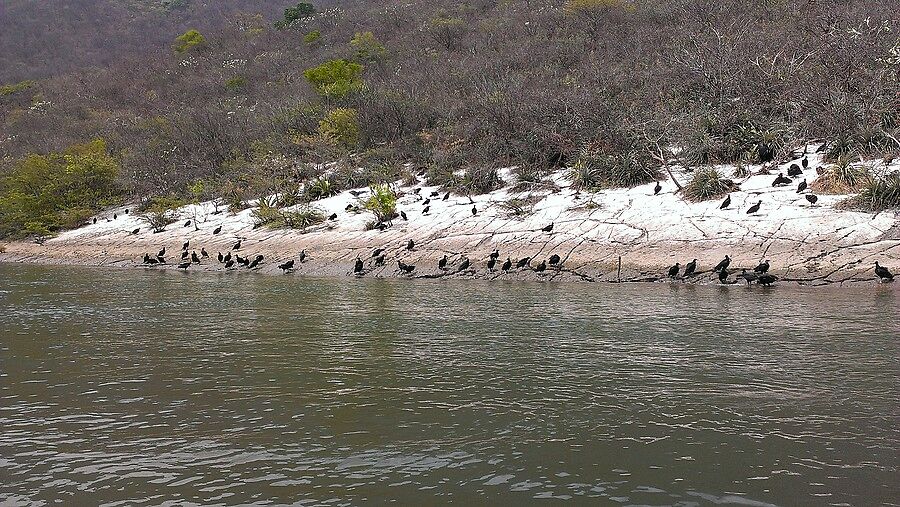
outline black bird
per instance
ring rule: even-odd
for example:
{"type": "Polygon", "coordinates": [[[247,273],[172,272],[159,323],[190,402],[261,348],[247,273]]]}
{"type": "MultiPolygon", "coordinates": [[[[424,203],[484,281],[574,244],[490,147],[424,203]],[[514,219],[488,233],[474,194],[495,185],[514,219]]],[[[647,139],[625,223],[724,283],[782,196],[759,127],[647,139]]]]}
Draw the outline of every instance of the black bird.
{"type": "Polygon", "coordinates": [[[731,201],[730,193],[721,204],[719,209],[726,209],[730,206],[731,202],[731,201]]]}
{"type": "Polygon", "coordinates": [[[184,241],[182,248],[183,251],[186,251],[189,247],[190,242],[189,240],[185,242],[184,241]]]}
{"type": "Polygon", "coordinates": [[[431,191],[430,197],[438,197],[440,195],[439,192],[435,191],[433,191],[432,193],[431,191]]]}
{"type": "Polygon", "coordinates": [[[777,276],[769,274],[763,274],[758,276],[757,283],[764,286],[770,286],[778,280],[777,276]]]}
{"type": "Polygon", "coordinates": [[[658,195],[662,189],[661,183],[657,181],[655,186],[654,189],[654,195],[658,195]]]}
{"type": "Polygon", "coordinates": [[[146,259],[146,263],[150,265],[154,265],[161,262],[158,259],[148,258],[146,259]]]}
{"type": "Polygon", "coordinates": [[[757,274],[753,272],[747,272],[747,270],[746,269],[742,269],[741,273],[742,274],[738,275],[746,281],[748,286],[759,277],[757,274]]]}
{"type": "Polygon", "coordinates": [[[333,221],[337,219],[338,216],[337,213],[334,213],[329,216],[329,220],[333,221]]]}
{"type": "Polygon", "coordinates": [[[443,269],[442,270],[446,268],[447,260],[448,260],[446,255],[445,255],[439,260],[438,265],[439,269],[443,269]]]}
{"type": "Polygon", "coordinates": [[[302,264],[305,260],[307,256],[305,250],[301,250],[301,251],[298,256],[298,261],[302,264]]]}
{"type": "Polygon", "coordinates": [[[129,214],[129,209],[126,208],[124,211],[124,214],[127,215],[129,214]]]}
{"type": "Polygon", "coordinates": [[[875,263],[875,275],[879,278],[880,282],[886,282],[884,281],[893,282],[894,276],[888,269],[884,267],[879,265],[878,260],[875,263]]]}
{"type": "Polygon", "coordinates": [[[117,219],[117,214],[114,213],[113,216],[113,220],[117,219]]]}
{"type": "Polygon", "coordinates": [[[551,233],[554,227],[554,223],[552,223],[542,228],[542,231],[544,232],[551,233]]]}
{"type": "Polygon", "coordinates": [[[132,235],[136,235],[140,232],[140,228],[135,228],[131,233],[132,235]]]}
{"type": "Polygon", "coordinates": [[[239,250],[241,247],[242,240],[238,240],[234,245],[232,248],[232,250],[239,250]]]}
{"type": "Polygon", "coordinates": [[[805,190],[806,190],[808,186],[805,178],[804,180],[799,183],[798,186],[796,193],[801,193],[805,190]]]}
{"type": "Polygon", "coordinates": [[[187,258],[189,254],[188,253],[187,251],[183,251],[181,254],[181,259],[183,260],[187,258]]]}
{"type": "Polygon", "coordinates": [[[353,209],[353,205],[352,204],[349,204],[345,207],[345,211],[349,211],[353,209]]]}
{"type": "Polygon", "coordinates": [[[549,259],[549,264],[555,266],[559,264],[561,260],[560,256],[556,254],[553,254],[549,259]]]}
{"type": "Polygon", "coordinates": [[[249,267],[251,261],[250,261],[249,257],[242,259],[242,263],[245,267],[249,267]]]}
{"type": "Polygon", "coordinates": [[[791,164],[791,165],[788,170],[788,176],[793,177],[799,176],[799,175],[803,174],[803,172],[801,168],[796,164],[791,164]]]}
{"type": "Polygon", "coordinates": [[[547,265],[545,260],[542,260],[541,262],[535,269],[536,272],[542,272],[546,270],[547,265]]]}
{"type": "Polygon", "coordinates": [[[450,196],[450,192],[446,192],[442,199],[444,201],[448,200],[450,196]]]}
{"type": "Polygon", "coordinates": [[[217,255],[217,259],[219,263],[223,263],[224,262],[224,258],[220,251],[219,253],[218,251],[217,255]]]}
{"type": "Polygon", "coordinates": [[[280,265],[277,267],[283,270],[283,274],[292,269],[293,269],[294,265],[294,260],[292,259],[280,265]]]}
{"type": "Polygon", "coordinates": [[[259,257],[258,257],[255,259],[249,264],[246,266],[250,269],[252,269],[256,268],[261,261],[262,259],[259,257]]]}
{"type": "Polygon", "coordinates": [[[143,262],[144,264],[148,264],[150,258],[148,253],[145,253],[143,257],[143,262]]]}
{"type": "Polygon", "coordinates": [[[688,263],[685,267],[684,274],[685,277],[692,275],[695,271],[697,266],[697,259],[693,259],[692,261],[688,263]]]}
{"type": "Polygon", "coordinates": [[[228,260],[227,262],[226,260],[224,267],[227,269],[229,269],[233,267],[235,263],[235,261],[233,260],[228,260]]]}
{"type": "Polygon", "coordinates": [[[720,283],[724,283],[723,284],[727,283],[728,274],[729,274],[727,269],[722,269],[719,273],[718,280],[719,278],[720,283]]]}
{"type": "Polygon", "coordinates": [[[374,262],[375,266],[383,266],[384,264],[385,259],[385,255],[382,254],[374,259],[374,262]]]}
{"type": "Polygon", "coordinates": [[[791,179],[786,177],[782,174],[784,173],[779,173],[775,180],[773,181],[772,186],[774,187],[791,184],[791,179]]]}
{"type": "Polygon", "coordinates": [[[218,226],[213,230],[213,234],[216,235],[220,233],[222,229],[222,226],[218,226]]]}
{"type": "Polygon", "coordinates": [[[500,254],[498,249],[496,249],[488,256],[492,259],[498,259],[500,254]]]}
{"type": "Polygon", "coordinates": [[[511,268],[512,264],[512,263],[509,257],[508,257],[501,267],[502,271],[506,272],[507,271],[511,268]]]}
{"type": "Polygon", "coordinates": [[[475,216],[476,216],[478,211],[476,206],[473,205],[472,211],[472,215],[475,216]]]}
{"type": "Polygon", "coordinates": [[[93,224],[96,224],[97,223],[97,219],[95,216],[93,219],[93,224]]]}
{"type": "Polygon", "coordinates": [[[526,258],[519,259],[516,264],[516,268],[519,269],[525,267],[530,261],[530,257],[524,257],[526,258]]]}
{"type": "Polygon", "coordinates": [[[422,204],[424,206],[426,206],[430,204],[430,198],[428,198],[424,200],[422,204]]]}
{"type": "Polygon", "coordinates": [[[497,260],[495,257],[490,257],[487,263],[487,268],[492,272],[496,264],[497,260]]]}
{"type": "Polygon", "coordinates": [[[411,273],[415,268],[415,266],[406,264],[401,261],[398,260],[398,266],[399,270],[406,273],[407,274],[411,273]]]}
{"type": "Polygon", "coordinates": [[[761,206],[761,199],[759,202],[748,209],[746,213],[749,214],[753,214],[759,211],[761,206]]]}
{"type": "Polygon", "coordinates": [[[423,210],[422,213],[423,215],[427,215],[428,214],[430,210],[430,206],[426,206],[423,210]]]}
{"type": "Polygon", "coordinates": [[[187,270],[188,266],[189,268],[191,264],[191,262],[182,262],[184,263],[180,263],[177,267],[179,269],[187,270]]]}
{"type": "Polygon", "coordinates": [[[726,254],[725,258],[716,265],[713,271],[716,272],[718,271],[727,269],[730,264],[731,260],[729,256],[727,255],[726,254]]]}
{"type": "Polygon", "coordinates": [[[415,242],[411,239],[410,239],[407,244],[406,249],[411,251],[412,250],[413,250],[415,246],[415,242]]]}
{"type": "Polygon", "coordinates": [[[804,155],[804,156],[801,162],[802,164],[803,169],[807,169],[809,164],[807,156],[804,155]]]}
{"type": "Polygon", "coordinates": [[[364,191],[362,191],[350,190],[349,193],[355,197],[358,197],[364,193],[364,191]]]}
{"type": "Polygon", "coordinates": [[[189,227],[191,224],[191,220],[187,220],[184,225],[184,227],[189,227]]]}
{"type": "Polygon", "coordinates": [[[372,253],[371,257],[373,258],[377,257],[383,253],[385,249],[383,248],[376,248],[372,253]]]}
{"type": "Polygon", "coordinates": [[[195,251],[191,253],[191,262],[199,264],[200,263],[200,259],[195,251]]]}
{"type": "Polygon", "coordinates": [[[159,251],[157,255],[159,257],[164,257],[166,253],[166,249],[165,247],[159,251]]]}
{"type": "Polygon", "coordinates": [[[157,256],[156,260],[161,264],[166,264],[165,258],[162,256],[157,256]]]}
{"type": "Polygon", "coordinates": [[[232,256],[231,252],[228,252],[224,257],[223,259],[226,263],[232,260],[232,256]]]}
{"type": "Polygon", "coordinates": [[[405,221],[408,221],[408,218],[405,212],[401,210],[400,213],[401,218],[405,221]]]}
{"type": "Polygon", "coordinates": [[[467,257],[463,257],[463,259],[457,270],[459,272],[461,272],[467,270],[470,266],[470,261],[467,257]]]}
{"type": "Polygon", "coordinates": [[[770,265],[768,260],[763,260],[765,261],[760,262],[757,267],[754,268],[754,272],[762,274],[762,273],[766,273],[769,269],[770,265]]]}
{"type": "Polygon", "coordinates": [[[201,256],[204,258],[208,258],[209,256],[209,255],[205,249],[206,248],[201,248],[201,256]]]}
{"type": "Polygon", "coordinates": [[[808,202],[813,205],[815,205],[818,199],[817,195],[811,194],[806,194],[805,197],[808,202]]]}
{"type": "Polygon", "coordinates": [[[257,262],[261,262],[264,258],[264,256],[260,254],[258,255],[257,255],[255,259],[257,262]]]}
{"type": "Polygon", "coordinates": [[[243,265],[245,261],[245,259],[241,257],[239,256],[241,255],[236,255],[235,258],[237,264],[243,265]]]}
{"type": "Polygon", "coordinates": [[[676,263],[676,264],[670,267],[668,271],[668,277],[672,278],[676,277],[680,269],[680,263],[676,263]]]}

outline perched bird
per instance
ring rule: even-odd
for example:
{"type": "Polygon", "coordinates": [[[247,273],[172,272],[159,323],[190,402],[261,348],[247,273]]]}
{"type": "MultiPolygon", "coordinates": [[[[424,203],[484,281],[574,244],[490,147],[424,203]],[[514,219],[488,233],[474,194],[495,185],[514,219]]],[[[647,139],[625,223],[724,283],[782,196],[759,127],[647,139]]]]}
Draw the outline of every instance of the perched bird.
{"type": "Polygon", "coordinates": [[[224,257],[223,259],[226,263],[230,261],[232,259],[232,255],[231,252],[228,252],[224,257]]]}
{"type": "Polygon", "coordinates": [[[442,199],[444,201],[448,200],[450,196],[450,192],[448,191],[449,192],[445,193],[442,199]]]}
{"type": "Polygon", "coordinates": [[[236,255],[235,258],[236,262],[241,265],[242,265],[245,263],[245,259],[241,257],[239,256],[241,255],[236,255]]]}
{"type": "Polygon", "coordinates": [[[385,256],[383,253],[382,255],[380,255],[374,259],[374,265],[377,266],[384,266],[385,256]]]}
{"type": "Polygon", "coordinates": [[[875,263],[875,273],[878,278],[880,282],[893,282],[894,276],[888,269],[884,267],[879,265],[878,260],[875,263]]]}
{"type": "Polygon", "coordinates": [[[766,273],[769,269],[770,265],[768,260],[763,260],[765,261],[760,262],[757,267],[754,268],[754,272],[762,274],[762,273],[766,273]]]}
{"type": "Polygon", "coordinates": [[[695,271],[697,266],[697,259],[693,259],[692,261],[688,263],[685,267],[684,274],[685,277],[692,275],[695,271]]]}
{"type": "Polygon", "coordinates": [[[151,258],[147,258],[146,260],[146,264],[153,265],[157,265],[155,264],[160,263],[158,259],[151,258]]]}
{"type": "Polygon", "coordinates": [[[408,274],[412,272],[415,268],[415,266],[406,264],[401,261],[398,260],[398,267],[400,271],[405,273],[408,274]]]}
{"type": "Polygon", "coordinates": [[[547,266],[546,262],[547,261],[543,260],[541,262],[535,269],[536,272],[542,272],[546,270],[547,266]]]}
{"type": "Polygon", "coordinates": [[[430,204],[430,198],[428,198],[424,200],[422,204],[424,206],[426,206],[430,204]]]}
{"type": "Polygon", "coordinates": [[[793,177],[799,176],[799,175],[803,174],[803,172],[801,168],[796,164],[791,164],[791,165],[788,170],[788,176],[793,177]]]}
{"type": "Polygon", "coordinates": [[[405,221],[408,221],[408,218],[405,212],[401,210],[400,213],[401,218],[405,221]]]}
{"type": "Polygon", "coordinates": [[[657,181],[655,186],[654,189],[654,195],[658,195],[662,189],[662,187],[659,181],[657,181]]]}
{"type": "Polygon", "coordinates": [[[301,250],[301,251],[298,255],[298,261],[302,264],[305,260],[307,256],[305,250],[301,250]]]}
{"type": "Polygon", "coordinates": [[[801,193],[808,188],[806,179],[805,179],[799,183],[797,188],[796,193],[801,193]]]}
{"type": "Polygon", "coordinates": [[[217,252],[217,259],[219,263],[223,263],[224,262],[224,258],[221,252],[217,252]]]}
{"type": "Polygon", "coordinates": [[[209,256],[208,252],[204,249],[206,248],[201,248],[201,256],[204,258],[208,258],[209,256]]]}
{"type": "Polygon", "coordinates": [[[476,206],[473,205],[472,211],[472,215],[475,216],[476,216],[478,211],[476,206]]]}
{"type": "Polygon", "coordinates": [[[812,205],[816,205],[818,198],[816,195],[812,194],[806,194],[805,197],[808,202],[812,205]]]}
{"type": "Polygon", "coordinates": [[[500,250],[496,249],[495,250],[490,253],[492,254],[489,254],[489,257],[493,259],[498,259],[500,255],[499,251],[500,250]]]}
{"type": "Polygon", "coordinates": [[[516,268],[519,269],[524,267],[529,264],[530,260],[530,257],[524,257],[526,258],[519,259],[516,264],[516,268]]]}
{"type": "Polygon", "coordinates": [[[727,269],[723,269],[719,271],[719,275],[718,278],[721,284],[722,283],[727,283],[728,274],[729,274],[727,269]]]}
{"type": "Polygon", "coordinates": [[[145,253],[143,257],[143,262],[144,264],[148,264],[150,258],[148,253],[145,253]]]}
{"type": "Polygon", "coordinates": [[[410,239],[407,244],[406,249],[411,251],[412,250],[413,250],[415,246],[415,242],[411,239],[410,239]]]}
{"type": "Polygon", "coordinates": [[[349,193],[355,197],[358,197],[364,193],[364,191],[362,191],[350,190],[349,193]]]}
{"type": "Polygon", "coordinates": [[[191,266],[191,262],[182,262],[184,263],[180,263],[177,267],[179,269],[187,270],[187,268],[191,266]]]}
{"type": "Polygon", "coordinates": [[[430,210],[430,206],[426,206],[423,210],[422,213],[423,215],[427,215],[428,214],[430,210]]]}
{"type": "Polygon", "coordinates": [[[337,213],[334,213],[329,216],[329,220],[333,221],[337,219],[338,216],[337,213]]]}
{"type": "Polygon", "coordinates": [[[779,173],[775,180],[773,181],[772,186],[775,187],[780,186],[787,185],[791,183],[791,180],[783,175],[783,173],[779,173]]]}
{"type": "Polygon", "coordinates": [[[721,204],[719,209],[726,209],[730,206],[731,202],[731,198],[729,193],[721,204]]]}
{"type": "Polygon", "coordinates": [[[458,267],[457,272],[461,272],[467,270],[470,266],[470,261],[467,257],[463,257],[462,261],[458,267]]]}
{"type": "Polygon", "coordinates": [[[157,256],[156,261],[161,264],[166,264],[166,261],[164,257],[162,256],[157,256]]]}
{"type": "Polygon", "coordinates": [[[345,207],[345,211],[349,211],[353,209],[353,205],[352,204],[349,204],[345,207]]]}
{"type": "Polygon", "coordinates": [[[448,260],[447,255],[445,255],[439,260],[438,265],[439,269],[443,269],[442,270],[446,268],[447,260],[448,260]]]}
{"type": "Polygon", "coordinates": [[[383,253],[385,249],[383,248],[375,248],[377,249],[373,250],[371,257],[374,258],[379,256],[383,253]]]}
{"type": "Polygon", "coordinates": [[[166,248],[165,247],[159,251],[157,255],[158,257],[162,257],[165,256],[166,252],[166,248]]]}
{"type": "Polygon", "coordinates": [[[195,251],[191,253],[191,262],[199,264],[200,263],[200,259],[195,251]]]}
{"type": "Polygon", "coordinates": [[[124,211],[124,214],[127,215],[129,214],[129,209],[126,208],[124,211]]]}
{"type": "Polygon", "coordinates": [[[714,267],[714,272],[727,269],[730,264],[731,260],[729,256],[727,254],[724,259],[714,267]]]}
{"type": "Polygon", "coordinates": [[[234,245],[232,248],[232,250],[239,250],[241,247],[242,240],[238,240],[234,245]]]}
{"type": "Polygon", "coordinates": [[[511,268],[512,264],[512,263],[509,257],[508,257],[501,267],[502,271],[506,272],[507,271],[511,268]]]}
{"type": "Polygon", "coordinates": [[[760,209],[762,201],[761,200],[750,208],[749,208],[746,213],[748,214],[752,214],[757,213],[760,209]]]}
{"type": "Polygon", "coordinates": [[[741,273],[742,274],[738,275],[746,281],[748,286],[759,277],[757,274],[753,272],[747,272],[747,270],[746,269],[742,269],[741,273]]]}
{"type": "Polygon", "coordinates": [[[93,224],[96,224],[97,223],[97,219],[95,216],[93,219],[93,224]]]}
{"type": "Polygon", "coordinates": [[[278,268],[283,270],[283,274],[292,269],[293,269],[294,265],[294,260],[292,259],[288,261],[279,265],[278,268]]]}
{"type": "Polygon", "coordinates": [[[255,259],[257,262],[261,262],[264,258],[264,256],[260,254],[258,255],[257,255],[255,259]]]}
{"type": "Polygon", "coordinates": [[[809,164],[808,158],[805,154],[801,161],[803,169],[807,169],[809,164]]]}
{"type": "Polygon", "coordinates": [[[247,265],[248,269],[252,269],[256,268],[261,261],[260,259],[255,259],[247,265]]]}
{"type": "Polygon", "coordinates": [[[182,250],[186,251],[189,247],[190,242],[189,240],[185,242],[184,241],[182,248],[182,250]]]}
{"type": "Polygon", "coordinates": [[[140,228],[135,228],[131,233],[132,235],[136,235],[140,232],[140,228]]]}
{"type": "Polygon", "coordinates": [[[114,213],[113,216],[113,220],[117,219],[117,214],[114,213]]]}
{"type": "Polygon", "coordinates": [[[494,268],[496,264],[497,260],[495,257],[490,257],[487,263],[487,267],[489,271],[493,271],[494,268]]]}
{"type": "Polygon", "coordinates": [[[440,195],[439,192],[435,191],[432,191],[430,195],[430,197],[438,197],[440,195]]]}
{"type": "Polygon", "coordinates": [[[227,269],[229,269],[233,267],[235,263],[235,261],[233,260],[228,260],[227,262],[226,260],[224,267],[227,269]]]}
{"type": "Polygon", "coordinates": [[[559,264],[561,260],[560,256],[556,254],[553,254],[549,259],[549,264],[555,266],[559,264]]]}
{"type": "Polygon", "coordinates": [[[676,263],[676,264],[670,267],[668,271],[668,277],[672,278],[676,277],[680,269],[680,263],[676,263]]]}
{"type": "Polygon", "coordinates": [[[184,225],[184,227],[188,227],[190,226],[192,222],[191,220],[187,220],[184,225]]]}
{"type": "Polygon", "coordinates": [[[220,233],[222,229],[222,226],[218,226],[213,230],[213,234],[216,235],[220,233]]]}
{"type": "Polygon", "coordinates": [[[763,274],[758,276],[757,283],[764,286],[770,286],[778,280],[777,276],[769,274],[763,274]]]}
{"type": "Polygon", "coordinates": [[[187,251],[183,251],[181,254],[181,258],[182,260],[186,259],[189,255],[187,251]]]}
{"type": "Polygon", "coordinates": [[[548,225],[543,227],[542,230],[544,232],[551,233],[554,227],[554,223],[552,223],[548,225]]]}

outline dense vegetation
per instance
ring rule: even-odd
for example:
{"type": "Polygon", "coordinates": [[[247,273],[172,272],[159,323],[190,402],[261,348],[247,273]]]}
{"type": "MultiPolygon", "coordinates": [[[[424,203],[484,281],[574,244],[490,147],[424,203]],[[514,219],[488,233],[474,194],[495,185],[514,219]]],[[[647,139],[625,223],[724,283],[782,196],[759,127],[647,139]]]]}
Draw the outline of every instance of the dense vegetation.
{"type": "MultiPolygon", "coordinates": [[[[107,13],[141,12],[110,27],[102,16],[90,24],[71,10],[32,6],[44,3],[12,0],[0,15],[0,24],[20,15],[32,26],[48,17],[65,18],[75,33],[97,29],[123,37],[86,55],[69,55],[69,45],[0,29],[0,171],[15,172],[31,154],[58,152],[97,137],[103,137],[121,169],[118,181],[124,196],[189,195],[191,185],[204,181],[204,197],[218,197],[235,205],[264,193],[287,192],[301,180],[325,181],[332,192],[349,185],[373,185],[408,175],[402,164],[408,161],[434,183],[476,193],[497,187],[496,167],[513,164],[522,183],[537,184],[550,169],[567,165],[582,188],[625,186],[654,180],[671,155],[665,147],[681,146],[680,162],[694,166],[775,159],[801,139],[830,139],[829,158],[898,152],[900,98],[898,16],[890,2],[824,0],[813,2],[718,0],[514,0],[337,2],[341,7],[256,1],[231,2],[214,13],[190,2],[123,2],[107,13]],[[337,161],[336,170],[325,177],[320,170],[327,161],[337,161]]],[[[113,0],[67,0],[97,10],[113,0]]]]}

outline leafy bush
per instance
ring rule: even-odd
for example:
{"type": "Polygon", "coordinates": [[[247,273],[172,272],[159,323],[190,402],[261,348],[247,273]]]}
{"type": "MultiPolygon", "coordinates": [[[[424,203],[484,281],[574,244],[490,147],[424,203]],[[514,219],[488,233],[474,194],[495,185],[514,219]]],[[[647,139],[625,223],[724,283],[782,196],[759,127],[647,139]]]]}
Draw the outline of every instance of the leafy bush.
{"type": "Polygon", "coordinates": [[[830,166],[812,183],[811,187],[818,192],[834,194],[844,194],[858,191],[866,180],[867,173],[863,168],[852,165],[852,159],[848,156],[843,156],[838,159],[836,163],[830,166]]]}
{"type": "Polygon", "coordinates": [[[281,19],[276,25],[279,27],[289,26],[295,22],[315,15],[316,11],[312,4],[305,2],[299,2],[296,6],[285,8],[282,21],[281,19]]]}
{"type": "Polygon", "coordinates": [[[36,81],[30,81],[26,80],[13,84],[4,85],[0,86],[0,97],[4,97],[27,90],[31,88],[36,85],[36,81]]]}
{"type": "Polygon", "coordinates": [[[166,227],[176,221],[175,210],[187,204],[178,197],[173,195],[167,196],[155,196],[143,202],[139,210],[144,213],[141,217],[152,229],[156,233],[164,231],[166,227]]]}
{"type": "Polygon", "coordinates": [[[463,189],[468,193],[481,194],[488,193],[500,187],[501,181],[499,177],[497,169],[493,167],[480,165],[477,165],[468,167],[460,182],[456,186],[463,189]]]}
{"type": "Polygon", "coordinates": [[[889,209],[893,209],[900,208],[900,173],[896,171],[881,177],[871,176],[867,176],[862,184],[859,195],[850,198],[848,204],[852,207],[877,213],[889,209]]]}
{"type": "Polygon", "coordinates": [[[569,173],[573,187],[577,190],[581,190],[588,191],[600,188],[601,184],[600,173],[593,165],[582,160],[578,160],[573,166],[569,173]]]}
{"type": "Polygon", "coordinates": [[[304,71],[304,76],[315,88],[321,94],[327,97],[338,98],[343,97],[362,88],[363,83],[360,77],[364,67],[358,63],[339,59],[330,61],[304,71]]]}
{"type": "Polygon", "coordinates": [[[348,148],[355,146],[358,143],[360,130],[357,110],[348,108],[337,108],[330,111],[321,121],[319,125],[319,133],[324,137],[343,147],[348,148]]]}
{"type": "Polygon", "coordinates": [[[365,201],[363,206],[366,210],[371,211],[379,222],[385,222],[391,220],[397,216],[396,207],[397,195],[389,185],[383,184],[370,187],[372,195],[365,201]]]}
{"type": "Polygon", "coordinates": [[[363,63],[382,61],[387,55],[387,51],[384,45],[375,37],[373,33],[369,32],[357,32],[351,40],[349,44],[354,53],[356,60],[363,63]]]}
{"type": "Polygon", "coordinates": [[[233,77],[226,80],[225,85],[226,89],[230,91],[236,92],[241,90],[247,85],[247,80],[244,76],[238,75],[233,77]]]}
{"type": "Polygon", "coordinates": [[[271,202],[267,199],[260,199],[258,208],[253,209],[251,213],[257,225],[264,225],[270,228],[281,228],[304,229],[323,222],[326,220],[324,213],[313,207],[305,205],[296,210],[290,211],[279,209],[274,202],[271,202]]]}
{"type": "Polygon", "coordinates": [[[51,153],[47,155],[29,155],[14,165],[9,173],[0,180],[0,237],[18,237],[32,233],[47,235],[63,229],[77,227],[101,207],[115,203],[120,199],[121,190],[115,182],[119,172],[119,163],[108,153],[105,141],[98,139],[85,144],[74,145],[61,153],[51,153]]]}
{"type": "Polygon", "coordinates": [[[206,42],[205,38],[197,29],[191,29],[176,38],[173,47],[176,53],[181,54],[193,49],[205,46],[206,42]]]}
{"type": "Polygon", "coordinates": [[[715,168],[701,168],[695,172],[692,179],[684,188],[684,194],[687,199],[696,202],[715,199],[735,190],[736,186],[732,180],[724,178],[715,168]]]}
{"type": "Polygon", "coordinates": [[[658,180],[659,176],[659,164],[649,156],[636,149],[632,149],[624,152],[606,153],[589,150],[581,154],[575,164],[584,167],[580,170],[590,175],[591,179],[595,182],[594,188],[628,188],[658,180]]]}
{"type": "Polygon", "coordinates": [[[308,201],[316,200],[333,196],[340,192],[342,190],[329,177],[322,176],[308,183],[304,187],[304,195],[308,201]]]}
{"type": "Polygon", "coordinates": [[[306,34],[303,38],[303,42],[308,45],[314,45],[321,41],[322,35],[321,31],[315,30],[306,34]]]}

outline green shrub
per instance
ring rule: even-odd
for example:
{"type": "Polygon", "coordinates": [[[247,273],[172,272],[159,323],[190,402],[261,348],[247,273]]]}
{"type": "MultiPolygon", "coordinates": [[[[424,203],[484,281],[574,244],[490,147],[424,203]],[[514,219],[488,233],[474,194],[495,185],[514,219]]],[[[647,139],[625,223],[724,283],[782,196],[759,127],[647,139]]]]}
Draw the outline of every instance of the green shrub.
{"type": "Polygon", "coordinates": [[[79,226],[96,211],[119,200],[122,192],[116,182],[120,164],[108,154],[105,141],[98,139],[85,144],[74,145],[63,152],[44,155],[29,155],[14,165],[9,173],[0,180],[0,237],[17,237],[38,232],[43,235],[79,226]]]}
{"type": "Polygon", "coordinates": [[[338,185],[329,178],[324,176],[322,176],[308,183],[304,187],[304,195],[308,201],[316,200],[333,196],[338,194],[341,190],[338,185]]]}
{"type": "Polygon", "coordinates": [[[685,136],[684,150],[681,154],[682,161],[689,167],[694,167],[736,162],[743,159],[761,162],[771,161],[782,154],[789,134],[786,128],[775,126],[762,130],[758,129],[755,124],[742,115],[725,116],[710,114],[702,116],[689,126],[685,136]]]}
{"type": "Polygon", "coordinates": [[[315,30],[306,34],[303,38],[303,42],[308,45],[314,45],[321,41],[322,36],[321,31],[315,30]]]}
{"type": "Polygon", "coordinates": [[[4,97],[30,89],[36,85],[35,81],[26,80],[14,84],[4,85],[0,86],[0,97],[4,97]]]}
{"type": "Polygon", "coordinates": [[[387,55],[387,51],[384,45],[376,38],[372,32],[357,32],[351,40],[349,44],[354,53],[356,60],[363,63],[382,61],[387,55]]]}
{"type": "Polygon", "coordinates": [[[862,183],[859,194],[849,199],[850,206],[855,208],[877,213],[889,209],[895,209],[900,208],[900,172],[894,172],[881,177],[871,176],[867,176],[862,183]]]}
{"type": "Polygon", "coordinates": [[[142,204],[139,211],[142,211],[141,219],[147,222],[153,231],[158,233],[164,231],[166,227],[176,221],[175,210],[185,205],[185,201],[174,195],[166,196],[155,196],[149,199],[142,204]]]}
{"type": "Polygon", "coordinates": [[[467,168],[465,173],[460,182],[456,186],[463,189],[468,193],[479,194],[488,193],[500,187],[501,182],[496,168],[485,166],[478,165],[467,168]]]}
{"type": "Polygon", "coordinates": [[[233,77],[226,80],[225,85],[226,89],[233,92],[237,92],[243,90],[247,83],[246,77],[239,75],[233,77]]]}
{"type": "Polygon", "coordinates": [[[852,130],[843,131],[828,143],[825,159],[832,161],[839,161],[845,158],[862,155],[883,152],[888,152],[892,149],[896,149],[895,141],[885,134],[885,130],[879,125],[862,125],[852,130]]]}
{"type": "Polygon", "coordinates": [[[332,110],[320,121],[319,128],[319,133],[324,137],[332,141],[339,146],[347,148],[352,148],[358,143],[360,130],[359,123],[358,114],[355,109],[345,108],[337,108],[332,110]]]}
{"type": "Polygon", "coordinates": [[[279,28],[289,26],[295,22],[303,19],[311,17],[316,14],[316,10],[312,4],[305,2],[300,2],[295,6],[286,8],[283,15],[283,19],[276,24],[279,28]]]}
{"type": "Polygon", "coordinates": [[[686,198],[692,201],[697,202],[715,199],[735,190],[736,186],[732,180],[724,178],[715,168],[701,168],[694,172],[693,178],[684,188],[684,194],[686,198]]]}
{"type": "Polygon", "coordinates": [[[600,173],[593,165],[582,160],[578,160],[573,166],[569,173],[574,189],[584,191],[589,191],[599,189],[601,185],[600,173]]]}
{"type": "Polygon", "coordinates": [[[632,149],[621,152],[608,152],[589,150],[582,152],[575,164],[582,167],[581,171],[589,175],[594,183],[593,188],[628,188],[655,181],[659,179],[659,164],[647,154],[636,149],[632,149]]]}
{"type": "Polygon", "coordinates": [[[304,71],[304,76],[315,88],[321,94],[327,97],[338,98],[343,97],[362,88],[363,83],[360,77],[364,67],[358,63],[340,59],[326,62],[316,67],[311,68],[304,71]]]}
{"type": "Polygon", "coordinates": [[[370,187],[371,195],[364,203],[363,207],[367,210],[373,213],[378,221],[383,222],[391,220],[397,216],[396,207],[397,195],[389,185],[383,184],[370,187]]]}
{"type": "Polygon", "coordinates": [[[205,46],[206,42],[205,37],[200,32],[195,29],[191,29],[176,38],[173,47],[176,53],[181,54],[193,49],[205,46]]]}
{"type": "Polygon", "coordinates": [[[304,229],[317,224],[324,222],[326,218],[324,214],[319,210],[311,206],[305,205],[294,211],[287,211],[278,208],[275,200],[264,199],[260,199],[258,207],[252,210],[251,214],[255,221],[256,225],[264,225],[270,228],[281,228],[304,229]]]}
{"type": "Polygon", "coordinates": [[[850,156],[845,155],[838,158],[837,162],[829,167],[812,183],[811,188],[816,191],[823,193],[836,194],[843,194],[857,192],[866,181],[867,173],[863,168],[853,165],[850,156]]]}

